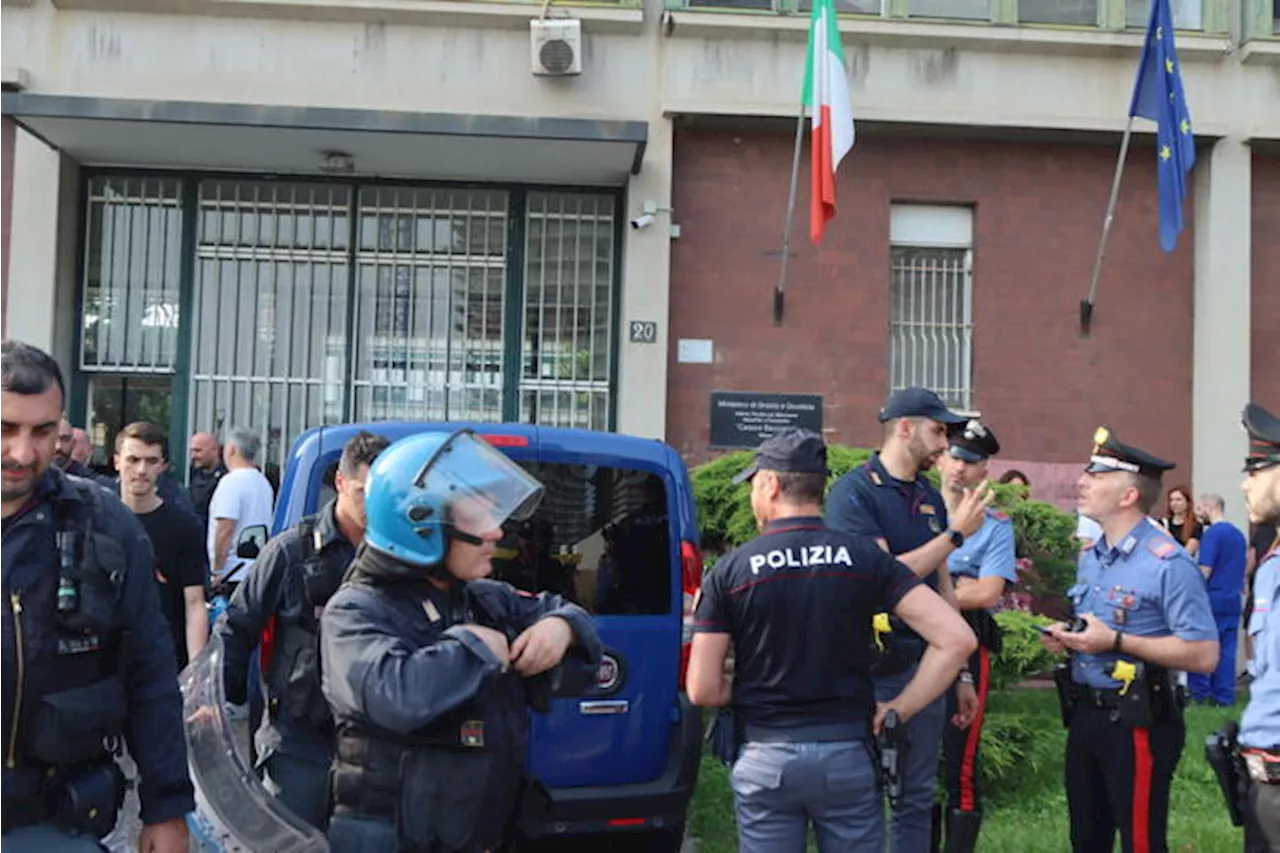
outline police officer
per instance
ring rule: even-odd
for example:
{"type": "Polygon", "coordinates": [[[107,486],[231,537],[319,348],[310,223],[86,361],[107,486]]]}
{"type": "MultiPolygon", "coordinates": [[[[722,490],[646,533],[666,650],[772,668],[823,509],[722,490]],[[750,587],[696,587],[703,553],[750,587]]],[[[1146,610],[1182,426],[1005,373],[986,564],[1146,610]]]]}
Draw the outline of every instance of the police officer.
{"type": "Polygon", "coordinates": [[[327,778],[334,745],[333,721],[320,689],[319,630],[321,611],[341,581],[365,533],[365,486],[370,466],[390,442],[363,430],[345,444],[335,477],[336,496],[317,515],[309,516],[265,544],[245,582],[238,586],[217,629],[225,644],[225,689],[229,702],[244,704],[251,656],[269,625],[272,640],[265,648],[266,710],[254,742],[266,788],[301,818],[322,829],[328,818],[327,778]]]}
{"type": "Polygon", "coordinates": [[[1102,537],[1081,555],[1075,585],[1068,590],[1079,623],[1051,625],[1041,639],[1052,652],[1072,651],[1071,660],[1056,670],[1064,721],[1069,727],[1065,767],[1072,845],[1076,853],[1111,850],[1118,827],[1125,853],[1165,853],[1170,784],[1184,746],[1183,693],[1172,671],[1212,672],[1218,659],[1217,631],[1202,577],[1193,559],[1166,532],[1146,517],[1160,495],[1162,473],[1176,466],[1120,441],[1104,426],[1095,432],[1093,454],[1079,482],[1079,510],[1101,524],[1102,537]]]}
{"type": "MultiPolygon", "coordinates": [[[[976,846],[982,818],[979,784],[979,748],[987,697],[992,656],[1001,652],[1001,632],[990,610],[999,601],[1006,583],[1017,581],[1013,522],[1006,514],[989,508],[981,525],[947,560],[961,612],[978,639],[978,647],[961,679],[973,682],[978,704],[971,718],[964,716],[953,694],[948,695],[948,723],[944,729],[943,748],[948,808],[943,822],[935,814],[935,831],[945,825],[946,853],[972,853],[976,846]]],[[[979,420],[973,419],[951,428],[949,450],[939,458],[938,466],[942,475],[944,496],[949,510],[955,510],[967,490],[987,479],[989,459],[1001,450],[994,432],[979,420]]]]}
{"type": "MultiPolygon", "coordinates": [[[[934,392],[916,386],[892,393],[879,415],[884,435],[881,449],[866,463],[850,471],[832,485],[826,504],[826,522],[829,527],[874,539],[881,548],[894,555],[958,609],[946,561],[983,523],[991,494],[986,483],[964,493],[951,514],[937,489],[924,475],[948,448],[948,426],[965,423],[969,419],[950,411],[934,392]]],[[[907,757],[904,798],[891,813],[891,849],[897,853],[915,853],[931,848],[939,756],[946,715],[946,699],[940,698],[913,718],[907,727],[912,746],[907,757]]],[[[884,651],[874,668],[877,700],[884,701],[900,692],[913,674],[926,645],[909,627],[884,615],[891,632],[876,632],[876,649],[884,651]]],[[[973,684],[963,680],[956,685],[958,715],[971,720],[978,706],[973,684]]]]}
{"type": "Polygon", "coordinates": [[[379,456],[370,473],[366,499],[368,520],[365,538],[344,584],[327,604],[322,620],[322,687],[338,725],[329,838],[334,853],[385,853],[405,849],[450,853],[492,850],[542,820],[546,793],[527,775],[528,707],[548,708],[547,676],[575,642],[589,666],[598,666],[601,648],[592,620],[584,610],[554,595],[519,592],[509,584],[486,579],[504,521],[529,517],[544,493],[544,486],[467,429],[454,433],[425,433],[396,442],[379,456]]]}
{"type": "MultiPolygon", "coordinates": [[[[1280,543],[1274,544],[1258,565],[1254,586],[1255,601],[1247,632],[1253,638],[1255,654],[1251,667],[1250,699],[1242,717],[1238,737],[1245,770],[1243,812],[1245,820],[1245,853],[1278,853],[1280,849],[1280,607],[1280,543]]],[[[1243,422],[1251,440],[1242,487],[1253,524],[1274,524],[1280,522],[1280,419],[1253,402],[1244,409],[1243,422]]]]}
{"type": "Polygon", "coordinates": [[[789,429],[766,440],[736,482],[751,480],[751,506],[763,535],[722,558],[702,582],[687,682],[690,700],[706,707],[732,704],[742,744],[731,773],[742,853],[802,853],[811,820],[820,851],[883,851],[883,808],[869,742],[890,710],[907,721],[948,689],[975,642],[960,616],[906,567],[865,538],[827,528],[820,517],[827,476],[826,448],[819,434],[789,429]],[[878,609],[893,610],[928,643],[917,671],[901,692],[876,706],[865,650],[870,644],[870,619],[878,609]],[[733,685],[724,675],[724,664],[732,644],[735,664],[733,685]]]}
{"type": "Polygon", "coordinates": [[[115,761],[122,734],[139,769],[143,827],[139,848],[150,853],[185,853],[188,844],[184,815],[195,806],[188,776],[177,674],[169,628],[160,612],[152,574],[152,554],[146,535],[130,511],[101,487],[51,467],[65,396],[59,367],[44,351],[9,340],[2,345],[3,488],[0,497],[3,514],[3,722],[5,734],[3,781],[3,843],[6,849],[40,851],[95,851],[114,825],[126,785],[115,761]]]}

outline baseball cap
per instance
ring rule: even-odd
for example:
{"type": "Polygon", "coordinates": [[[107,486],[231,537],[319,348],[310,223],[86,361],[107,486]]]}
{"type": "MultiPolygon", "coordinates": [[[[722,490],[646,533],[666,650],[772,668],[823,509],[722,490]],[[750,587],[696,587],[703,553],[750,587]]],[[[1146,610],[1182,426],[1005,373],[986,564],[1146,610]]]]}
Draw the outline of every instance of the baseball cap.
{"type": "Polygon", "coordinates": [[[755,458],[743,471],[733,478],[734,483],[746,482],[761,470],[797,473],[813,473],[830,474],[827,465],[827,448],[821,436],[813,431],[795,428],[788,428],[766,439],[757,450],[755,458]]]}
{"type": "Polygon", "coordinates": [[[969,420],[966,416],[958,414],[950,410],[935,392],[919,386],[912,386],[892,393],[879,413],[879,421],[883,423],[897,418],[908,417],[923,417],[946,424],[962,424],[969,420]]]}

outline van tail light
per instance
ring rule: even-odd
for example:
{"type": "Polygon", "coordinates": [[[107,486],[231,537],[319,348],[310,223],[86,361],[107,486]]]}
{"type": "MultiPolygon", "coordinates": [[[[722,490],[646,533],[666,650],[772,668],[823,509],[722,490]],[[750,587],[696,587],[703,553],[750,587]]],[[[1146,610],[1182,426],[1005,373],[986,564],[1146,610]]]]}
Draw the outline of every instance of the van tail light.
{"type": "Polygon", "coordinates": [[[530,444],[528,436],[515,435],[493,434],[480,434],[479,437],[487,443],[494,447],[526,447],[530,444]]]}
{"type": "Polygon", "coordinates": [[[690,657],[694,620],[694,602],[702,583],[703,563],[699,548],[693,543],[687,540],[681,542],[681,574],[683,607],[682,638],[679,674],[679,688],[681,692],[685,691],[687,672],[690,657]]]}

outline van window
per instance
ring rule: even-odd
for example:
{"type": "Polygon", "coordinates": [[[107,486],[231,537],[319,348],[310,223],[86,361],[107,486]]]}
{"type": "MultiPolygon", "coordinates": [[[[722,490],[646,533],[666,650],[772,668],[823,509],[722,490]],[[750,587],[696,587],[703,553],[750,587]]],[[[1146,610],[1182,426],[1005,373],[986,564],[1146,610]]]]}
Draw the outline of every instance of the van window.
{"type": "MultiPolygon", "coordinates": [[[[667,490],[660,475],[628,468],[520,461],[521,465],[548,488],[534,517],[523,522],[508,522],[495,556],[493,577],[532,592],[547,591],[562,595],[597,615],[661,615],[671,613],[672,557],[667,490]]],[[[334,481],[337,459],[325,465],[315,506],[317,511],[336,496],[334,481]]]]}
{"type": "Polygon", "coordinates": [[[533,518],[509,525],[494,562],[494,576],[531,592],[547,591],[563,595],[596,615],[657,615],[671,612],[672,559],[667,493],[661,476],[627,468],[549,463],[521,463],[548,488],[533,518]]]}

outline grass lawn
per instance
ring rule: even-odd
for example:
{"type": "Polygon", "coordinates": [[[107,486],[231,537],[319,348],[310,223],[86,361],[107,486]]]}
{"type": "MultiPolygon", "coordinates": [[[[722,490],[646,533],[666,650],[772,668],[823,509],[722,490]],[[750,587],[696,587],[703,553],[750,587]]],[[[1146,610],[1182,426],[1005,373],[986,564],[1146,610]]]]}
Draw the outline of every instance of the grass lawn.
{"type": "MultiPolygon", "coordinates": [[[[1033,750],[989,793],[979,849],[982,853],[1069,853],[1067,810],[1062,775],[1065,732],[1060,723],[1055,694],[1049,690],[1014,690],[992,694],[988,710],[994,717],[1024,715],[1041,735],[1033,750]]],[[[1211,709],[1192,707],[1188,709],[1186,746],[1173,783],[1168,839],[1172,853],[1235,853],[1242,848],[1241,831],[1231,826],[1216,780],[1204,759],[1203,740],[1226,719],[1239,716],[1240,709],[1211,709]]],[[[690,811],[690,833],[697,839],[699,853],[731,853],[737,849],[735,824],[726,770],[713,759],[704,757],[698,787],[690,811]]]]}

